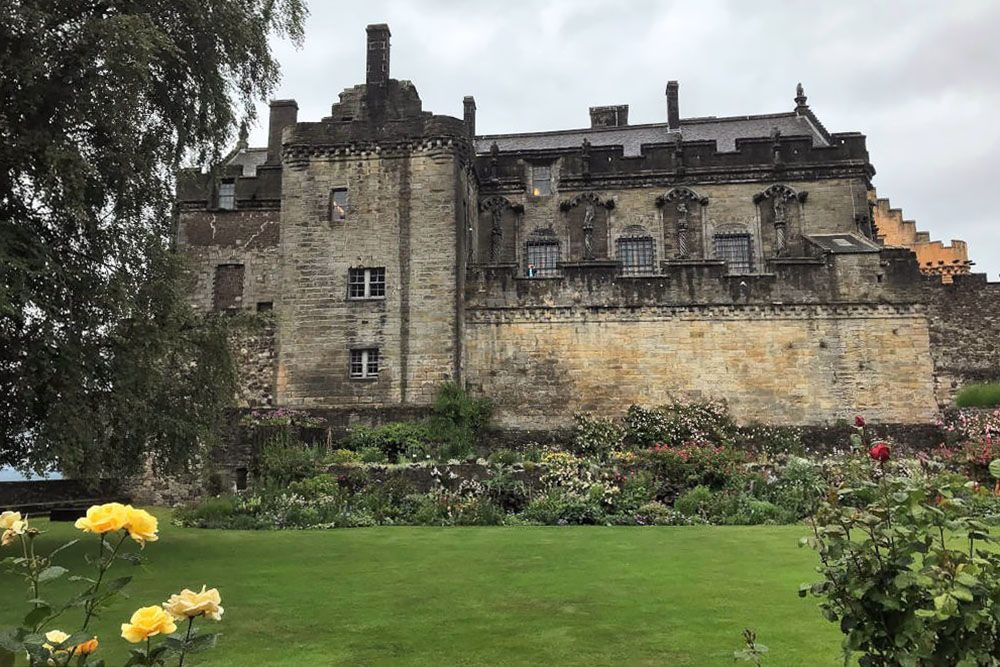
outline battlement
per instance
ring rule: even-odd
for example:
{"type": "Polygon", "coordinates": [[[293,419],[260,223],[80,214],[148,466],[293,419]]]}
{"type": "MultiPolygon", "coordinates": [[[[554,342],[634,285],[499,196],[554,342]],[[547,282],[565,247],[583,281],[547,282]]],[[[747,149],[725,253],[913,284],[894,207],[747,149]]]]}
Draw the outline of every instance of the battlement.
{"type": "Polygon", "coordinates": [[[918,230],[916,221],[905,219],[901,209],[892,207],[889,198],[878,198],[873,191],[870,196],[870,202],[879,239],[884,245],[909,248],[915,253],[916,259],[922,273],[935,277],[939,282],[950,283],[956,276],[969,274],[974,263],[968,257],[968,248],[966,242],[961,240],[952,240],[950,244],[945,244],[941,241],[931,240],[930,232],[918,230]]]}

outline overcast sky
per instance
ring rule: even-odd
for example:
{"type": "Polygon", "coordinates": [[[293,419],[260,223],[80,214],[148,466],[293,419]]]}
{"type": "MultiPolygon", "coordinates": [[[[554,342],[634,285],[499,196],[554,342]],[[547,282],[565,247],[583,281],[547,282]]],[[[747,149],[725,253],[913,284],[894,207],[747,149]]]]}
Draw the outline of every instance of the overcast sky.
{"type": "MultiPolygon", "coordinates": [[[[413,81],[427,111],[462,117],[462,96],[473,95],[478,103],[477,131],[481,134],[587,127],[589,105],[629,104],[631,123],[665,122],[665,82],[679,80],[681,117],[757,114],[792,110],[795,84],[801,80],[812,108],[830,132],[859,131],[866,134],[878,192],[936,240],[966,239],[977,270],[996,280],[1000,272],[1000,170],[996,153],[1000,143],[1000,75],[1000,1],[886,2],[857,1],[792,2],[685,0],[507,0],[495,2],[465,0],[311,0],[305,42],[300,51],[285,43],[275,44],[284,74],[276,97],[297,99],[300,120],[313,121],[326,116],[341,90],[364,81],[365,25],[386,22],[392,31],[391,77],[413,81]]],[[[253,144],[265,145],[266,108],[261,109],[262,122],[252,134],[253,144]]]]}

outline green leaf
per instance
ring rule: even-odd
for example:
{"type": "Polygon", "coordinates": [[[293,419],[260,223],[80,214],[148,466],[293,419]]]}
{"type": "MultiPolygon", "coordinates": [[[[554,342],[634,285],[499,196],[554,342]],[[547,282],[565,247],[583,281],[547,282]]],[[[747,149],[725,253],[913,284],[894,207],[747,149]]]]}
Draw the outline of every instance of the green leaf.
{"type": "Polygon", "coordinates": [[[56,555],[66,549],[71,547],[79,542],[79,539],[73,539],[52,551],[49,555],[49,560],[53,559],[56,555]]]}
{"type": "Polygon", "coordinates": [[[989,465],[989,471],[992,477],[996,479],[1000,479],[1000,459],[996,459],[991,461],[989,465]]]}
{"type": "Polygon", "coordinates": [[[22,624],[26,627],[33,629],[50,615],[51,609],[47,606],[40,606],[29,612],[24,618],[22,624]]]}
{"type": "Polygon", "coordinates": [[[133,576],[124,576],[126,577],[121,577],[109,582],[103,592],[107,595],[113,594],[119,591],[132,581],[133,576]]]}
{"type": "Polygon", "coordinates": [[[67,573],[68,569],[58,566],[51,566],[40,572],[38,578],[39,583],[46,583],[57,579],[67,573]]]}
{"type": "Polygon", "coordinates": [[[217,638],[222,635],[220,633],[214,633],[210,634],[200,634],[193,637],[187,642],[187,651],[191,653],[195,653],[210,649],[216,645],[217,638]]]}

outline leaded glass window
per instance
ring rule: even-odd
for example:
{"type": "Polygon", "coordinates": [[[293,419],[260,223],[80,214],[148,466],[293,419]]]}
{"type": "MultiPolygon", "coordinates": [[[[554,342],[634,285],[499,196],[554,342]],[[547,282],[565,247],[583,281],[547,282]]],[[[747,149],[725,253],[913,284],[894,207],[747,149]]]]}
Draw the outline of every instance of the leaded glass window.
{"type": "Polygon", "coordinates": [[[627,237],[618,239],[617,244],[617,253],[623,275],[641,275],[655,272],[655,258],[654,243],[652,237],[627,237]]]}
{"type": "Polygon", "coordinates": [[[560,258],[560,250],[558,241],[533,241],[526,244],[526,273],[528,277],[550,277],[559,275],[557,265],[560,258]]]}
{"type": "Polygon", "coordinates": [[[750,273],[754,271],[752,240],[750,234],[741,233],[733,234],[717,234],[714,238],[716,258],[726,261],[730,273],[741,274],[750,273]]]}

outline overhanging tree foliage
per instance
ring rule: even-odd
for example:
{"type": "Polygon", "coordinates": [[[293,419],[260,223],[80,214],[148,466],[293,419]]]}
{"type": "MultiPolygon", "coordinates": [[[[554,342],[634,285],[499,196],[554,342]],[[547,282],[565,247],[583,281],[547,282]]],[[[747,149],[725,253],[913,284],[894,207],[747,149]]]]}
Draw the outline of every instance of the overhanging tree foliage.
{"type": "Polygon", "coordinates": [[[267,40],[275,36],[301,40],[305,9],[302,0],[6,0],[0,8],[0,254],[0,463],[40,469],[55,464],[70,472],[95,474],[133,469],[151,452],[165,465],[186,462],[197,442],[209,439],[233,393],[233,366],[226,347],[224,323],[197,317],[185,303],[180,260],[170,252],[173,173],[183,163],[216,164],[239,122],[254,120],[254,102],[269,96],[280,74],[267,40]]]}

